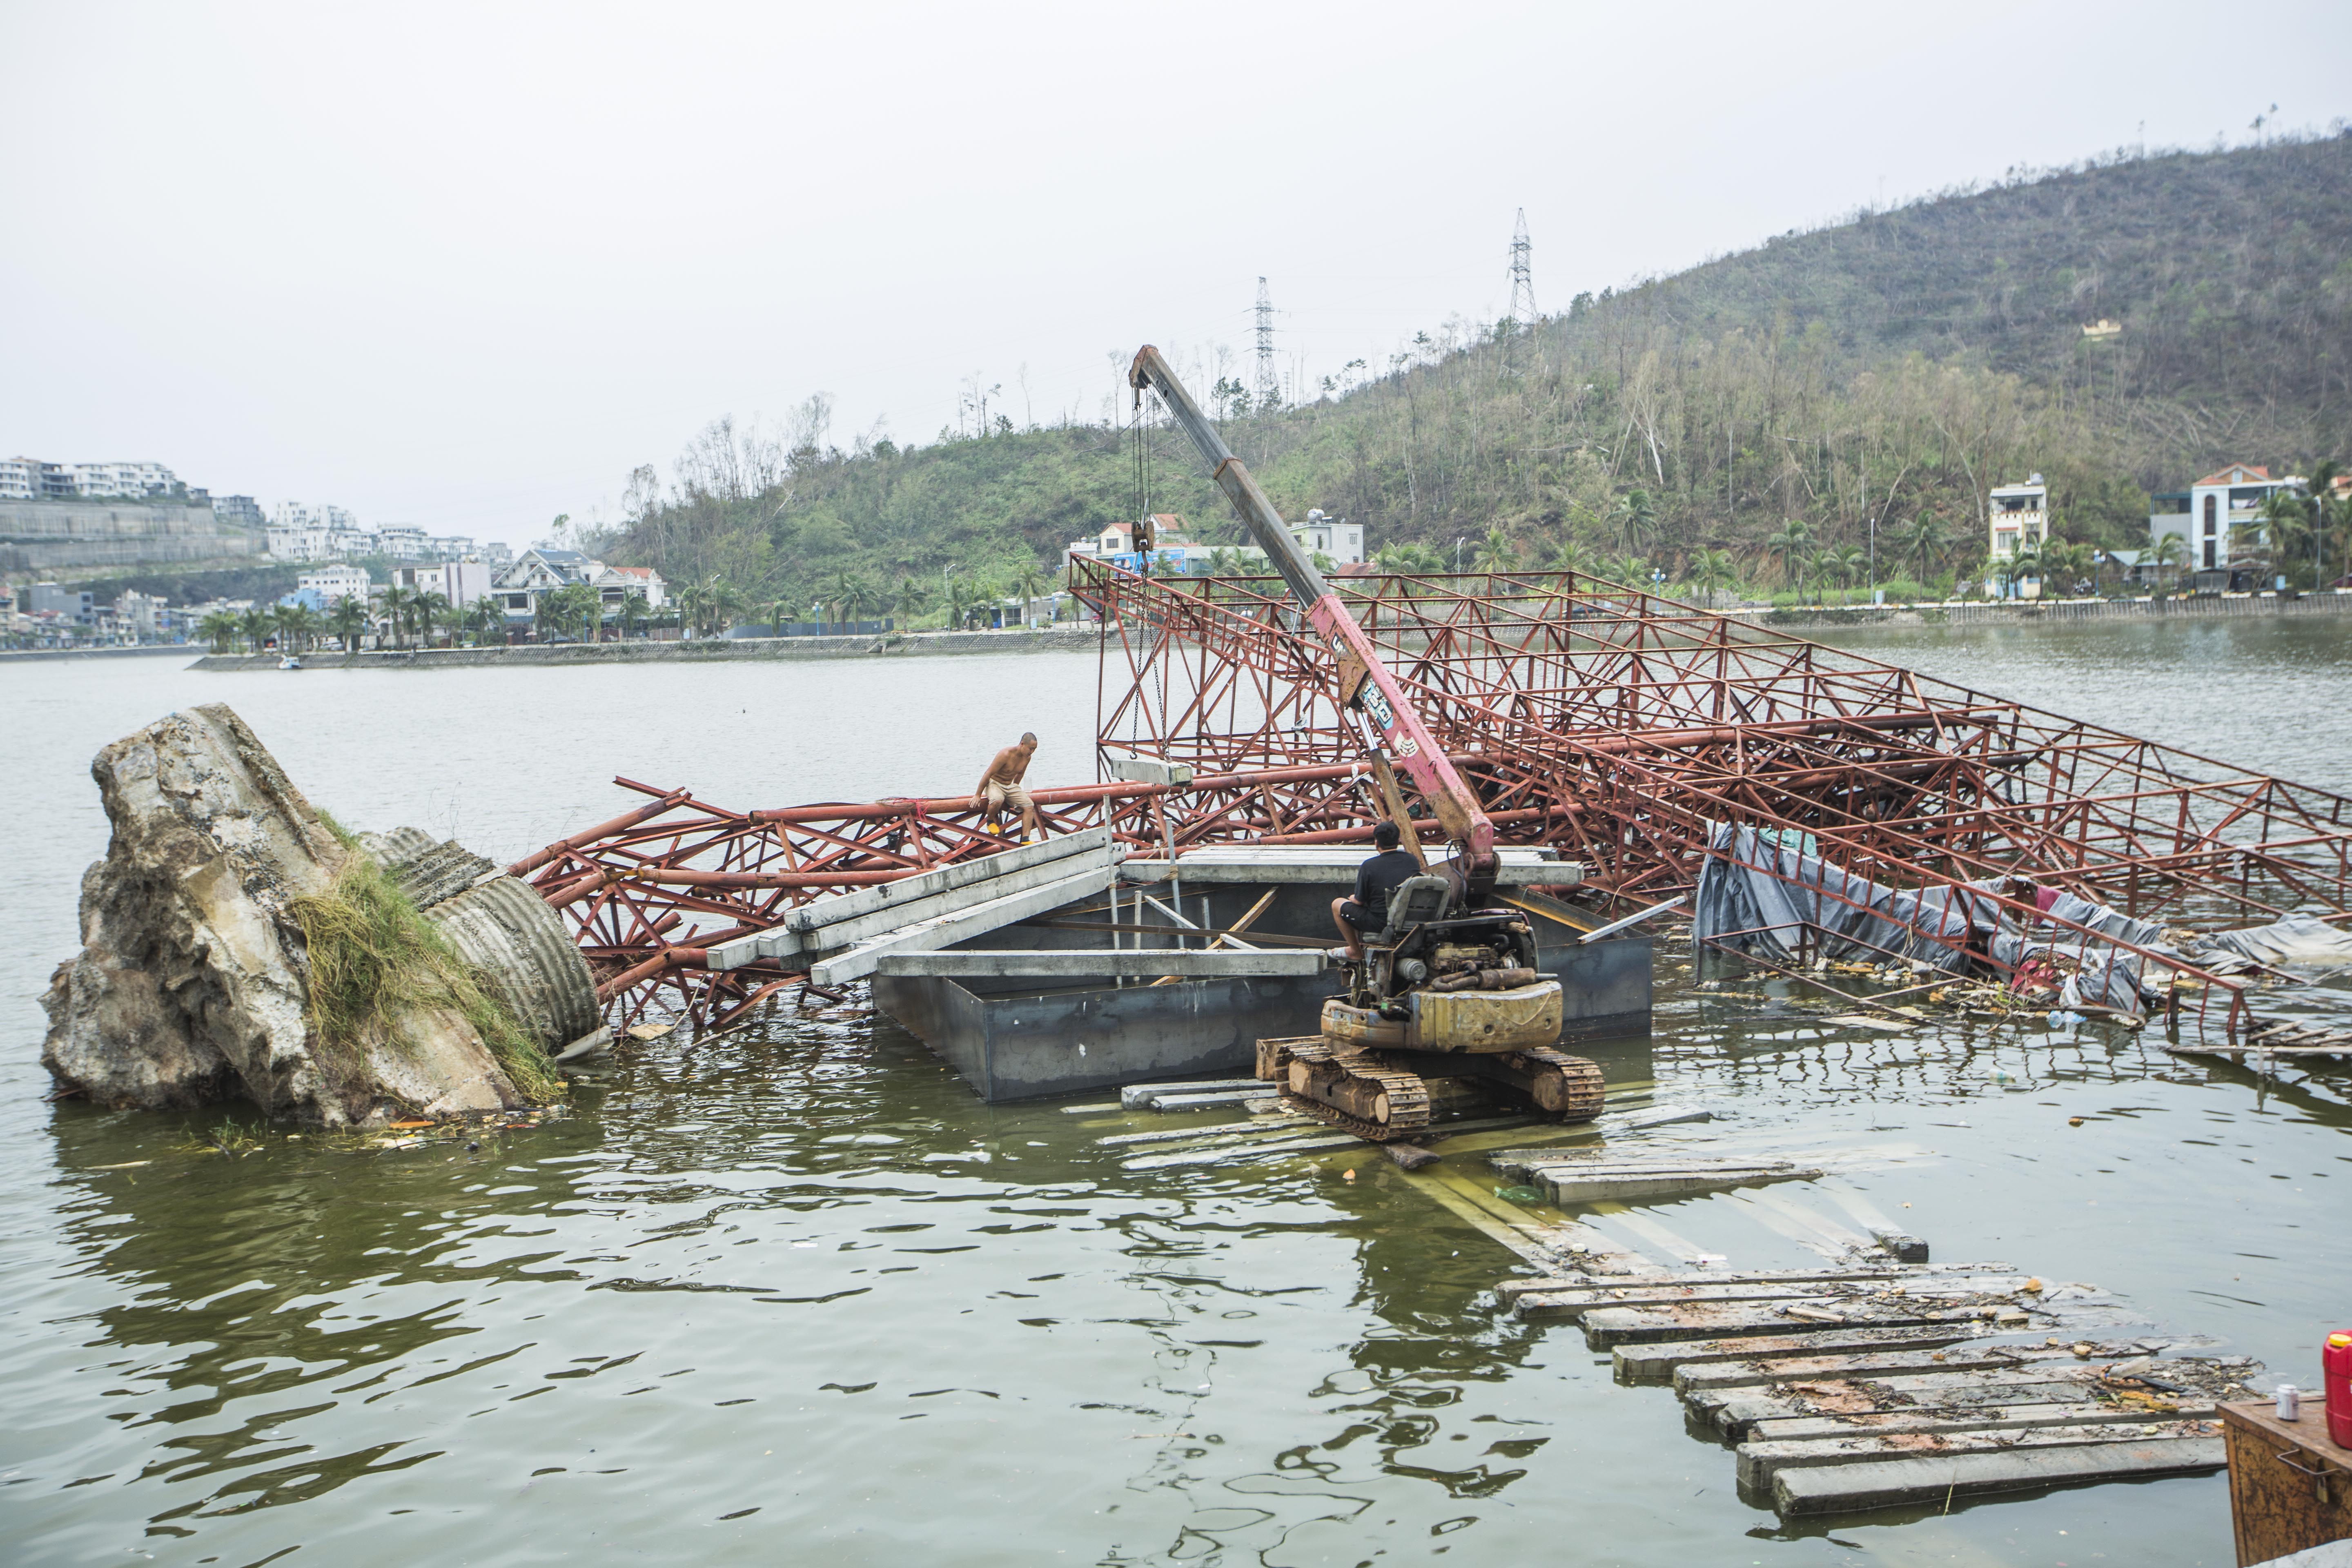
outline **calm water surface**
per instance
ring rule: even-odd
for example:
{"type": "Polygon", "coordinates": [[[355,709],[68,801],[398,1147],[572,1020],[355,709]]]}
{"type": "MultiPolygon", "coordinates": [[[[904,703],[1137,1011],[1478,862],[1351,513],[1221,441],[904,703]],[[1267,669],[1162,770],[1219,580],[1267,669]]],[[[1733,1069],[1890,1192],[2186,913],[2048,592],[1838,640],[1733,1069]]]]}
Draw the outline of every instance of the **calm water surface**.
{"type": "MultiPolygon", "coordinates": [[[[982,1105],[895,1026],[855,1014],[630,1047],[577,1089],[573,1119],[462,1148],[349,1154],[274,1139],[244,1160],[183,1152],[203,1118],[154,1117],[44,1104],[37,994],[74,942],[76,883],[106,838],[86,764],[99,745],[189,702],[231,701],[315,799],[357,827],[415,824],[502,858],[621,810],[615,772],[747,805],[961,791],[1022,728],[1040,732],[1043,783],[1089,779],[1093,660],[1045,656],[820,667],[200,676],[155,661],[0,668],[0,774],[18,823],[0,932],[0,1533],[12,1563],[2231,1563],[2223,1483],[2179,1480],[1788,1531],[1734,1495],[1731,1454],[1689,1439],[1669,1393],[1617,1386],[1576,1333],[1499,1318],[1483,1293],[1517,1261],[1376,1154],[1212,1172],[1128,1173],[1093,1141],[1128,1120],[982,1105]]],[[[2322,1330],[2352,1321],[2341,1187],[2352,1152],[2343,1076],[2293,1079],[2263,1093],[2243,1074],[2184,1067],[2128,1034],[1963,1030],[1861,1039],[1765,996],[1686,991],[1683,955],[1661,952],[1658,1036],[1601,1052],[1612,1082],[1717,1110],[1719,1121],[1666,1135],[1700,1146],[1898,1154],[1846,1179],[1955,1260],[1982,1257],[2112,1287],[2165,1322],[2217,1333],[2308,1385],[2322,1330]]],[[[2336,789],[2352,788],[2352,649],[2333,625],[2247,625],[1843,634],[1843,646],[2336,789]]],[[[1745,1197],[1722,1195],[1649,1212],[1742,1266],[1812,1262],[1745,1197]]]]}

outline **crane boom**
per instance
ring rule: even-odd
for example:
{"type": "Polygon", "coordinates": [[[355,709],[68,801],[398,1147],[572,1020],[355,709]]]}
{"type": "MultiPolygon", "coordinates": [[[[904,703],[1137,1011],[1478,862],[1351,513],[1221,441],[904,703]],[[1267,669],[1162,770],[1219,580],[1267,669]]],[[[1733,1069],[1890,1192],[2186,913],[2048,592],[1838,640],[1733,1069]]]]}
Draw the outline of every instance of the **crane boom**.
{"type": "Polygon", "coordinates": [[[1181,385],[1156,347],[1146,344],[1136,354],[1128,379],[1139,396],[1147,387],[1156,391],[1204,458],[1254,541],[1264,550],[1310,620],[1343,664],[1361,667],[1366,678],[1342,698],[1371,721],[1389,754],[1403,768],[1458,848],[1465,879],[1475,885],[1490,884],[1496,862],[1494,828],[1476,796],[1427,730],[1363,631],[1321,575],[1254,478],[1181,385]]]}

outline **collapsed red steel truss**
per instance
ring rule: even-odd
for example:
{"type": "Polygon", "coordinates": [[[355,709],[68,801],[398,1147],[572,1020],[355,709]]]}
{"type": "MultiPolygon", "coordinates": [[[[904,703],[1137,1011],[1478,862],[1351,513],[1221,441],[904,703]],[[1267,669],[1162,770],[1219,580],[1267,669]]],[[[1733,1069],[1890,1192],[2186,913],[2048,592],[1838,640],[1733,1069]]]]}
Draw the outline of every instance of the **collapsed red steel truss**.
{"type": "MultiPolygon", "coordinates": [[[[1587,866],[1586,890],[1625,904],[1649,904],[1693,889],[1715,826],[1733,822],[1801,837],[1830,865],[1887,888],[1916,889],[2025,878],[2152,921],[2262,921],[2292,911],[2352,922],[2352,801],[1570,572],[1348,578],[1353,611],[1440,742],[1456,755],[1510,841],[1545,843],[1587,866]]],[[[1159,580],[1082,565],[1079,588],[1105,618],[1101,741],[1213,770],[1301,766],[1353,755],[1362,744],[1340,705],[1340,674],[1301,629],[1277,580],[1159,580]]],[[[2025,889],[1990,900],[2061,944],[2149,954],[2153,950],[2040,912],[2025,889]]],[[[2231,997],[2229,1022],[2239,1019],[2238,987],[2172,956],[2171,966],[2231,997]]],[[[1966,940],[1912,926],[1911,937],[1952,947],[1966,940]]]]}
{"type": "MultiPolygon", "coordinates": [[[[1340,578],[1354,612],[1433,731],[1479,792],[1503,842],[1551,845],[1587,867],[1586,889],[1633,908],[1693,887],[1714,825],[1728,821],[1809,835],[1824,858],[1872,881],[1911,889],[2023,875],[2151,920],[2266,920],[2293,910],[2352,921],[2352,802],[1573,573],[1480,574],[1340,578]]],[[[1362,763],[1367,734],[1340,703],[1341,673],[1276,578],[1156,579],[1080,561],[1073,584],[1105,622],[1097,740],[1104,765],[1125,751],[1192,766],[1196,781],[1178,789],[1112,782],[1037,795],[1057,829],[1106,822],[1139,848],[1226,842],[1346,842],[1368,838],[1381,810],[1362,763]]],[[[723,1021],[792,978],[780,970],[708,971],[703,948],[773,922],[787,904],[1008,847],[960,799],[736,813],[623,780],[650,797],[644,807],[517,863],[572,921],[606,997],[632,1017],[665,987],[700,1019],[723,1021]]]]}
{"type": "MultiPolygon", "coordinates": [[[[803,976],[772,960],[724,971],[709,967],[709,947],[778,924],[791,907],[822,895],[898,879],[1012,847],[1019,840],[985,822],[968,796],[736,811],[626,779],[614,782],[648,798],[637,808],[540,850],[509,867],[568,919],[616,1024],[632,1023],[658,1003],[719,1027],[803,976]]],[[[1249,837],[1243,825],[1264,811],[1308,827],[1290,841],[1331,841],[1353,836],[1373,809],[1370,777],[1356,762],[1197,778],[1180,787],[1118,782],[1034,791],[1034,798],[1050,831],[1062,833],[1110,822],[1117,837],[1142,852],[1160,853],[1179,822],[1193,829],[1186,843],[1202,842],[1199,823],[1233,824],[1223,838],[1249,837]]]]}

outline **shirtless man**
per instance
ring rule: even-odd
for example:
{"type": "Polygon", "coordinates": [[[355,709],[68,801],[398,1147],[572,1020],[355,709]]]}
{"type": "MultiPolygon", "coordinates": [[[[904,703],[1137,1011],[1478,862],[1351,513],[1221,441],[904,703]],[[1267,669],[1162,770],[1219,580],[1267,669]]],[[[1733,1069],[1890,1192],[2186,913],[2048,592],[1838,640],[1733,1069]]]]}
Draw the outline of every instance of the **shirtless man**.
{"type": "Polygon", "coordinates": [[[1041,841],[1048,836],[1048,830],[1023,781],[1039,742],[1033,732],[1024,732],[1017,744],[1004,748],[995,754],[980,782],[972,800],[972,808],[985,813],[984,820],[992,828],[1000,822],[1008,804],[1020,809],[1024,828],[1041,841]]]}

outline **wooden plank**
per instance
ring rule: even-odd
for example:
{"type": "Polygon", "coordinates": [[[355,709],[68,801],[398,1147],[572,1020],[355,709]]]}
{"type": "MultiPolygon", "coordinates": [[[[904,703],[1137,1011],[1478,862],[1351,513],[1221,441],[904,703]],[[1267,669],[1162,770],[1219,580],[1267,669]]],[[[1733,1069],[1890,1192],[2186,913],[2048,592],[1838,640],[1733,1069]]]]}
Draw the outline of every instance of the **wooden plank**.
{"type": "Polygon", "coordinates": [[[1779,1163],[1680,1171],[1640,1170],[1582,1172],[1545,1166],[1531,1173],[1528,1184],[1542,1186],[1557,1206],[1656,1198],[1782,1181],[1810,1180],[1823,1173],[1779,1163]]]}
{"type": "Polygon", "coordinates": [[[1779,1335],[1809,1323],[1856,1328],[1929,1327],[1977,1320],[1974,1306],[1913,1306],[1874,1303],[1848,1305],[1833,1319],[1812,1319],[1734,1303],[1698,1303],[1685,1306],[1601,1309],[1586,1313],[1580,1321],[1591,1347],[1601,1350],[1630,1342],[1779,1335]]]}
{"type": "Polygon", "coordinates": [[[1798,1442],[1748,1441],[1738,1448],[1737,1482],[1742,1491],[1761,1491],[1783,1470],[1862,1464],[1895,1458],[2073,1448],[2158,1440],[2204,1439],[2220,1447],[2221,1428],[2215,1421],[2144,1422],[2126,1427],[2111,1424],[1953,1433],[1852,1436],[1798,1442]]]}
{"type": "Polygon", "coordinates": [[[887,933],[811,967],[813,984],[829,988],[869,976],[881,957],[893,953],[935,950],[987,932],[1103,889],[1109,873],[1106,867],[1091,867],[1074,875],[887,933]]]}
{"type": "MultiPolygon", "coordinates": [[[[2092,1392],[2092,1377],[2066,1377],[2061,1368],[2052,1367],[2040,1375],[2005,1374],[2009,1380],[1974,1386],[1956,1385],[1939,1390],[1902,1393],[1885,1385],[1892,1380],[1864,1379],[1776,1383],[1766,1386],[1695,1391],[1685,1398],[1692,1415],[1713,1425],[1727,1441],[1738,1441],[1760,1425],[1806,1419],[1847,1417],[1906,1408],[1952,1413],[2006,1406],[2084,1403],[2092,1392]]],[[[2134,1420],[2160,1419],[2168,1411],[2118,1405],[2116,1409],[2137,1409],[2134,1420]]]]}
{"type": "Polygon", "coordinates": [[[1097,950],[994,949],[926,952],[891,954],[879,960],[874,972],[884,975],[961,978],[1014,977],[1054,978],[1132,976],[1172,976],[1178,979],[1274,976],[1310,977],[1323,973],[1329,963],[1326,954],[1310,950],[1249,950],[1234,951],[1132,949],[1097,950]]]}
{"type": "Polygon", "coordinates": [[[1241,1133],[1292,1130],[1314,1124],[1313,1119],[1302,1115],[1283,1113],[1253,1117],[1249,1121],[1105,1135],[1096,1141],[1099,1146],[1111,1147],[1187,1142],[1241,1133]]]}
{"type": "Polygon", "coordinates": [[[1132,1172],[1249,1163],[1261,1160],[1365,1146],[1362,1141],[1349,1133],[1336,1133],[1284,1140],[1255,1140],[1237,1142],[1234,1146],[1187,1151],[1176,1153],[1141,1156],[1123,1162],[1122,1169],[1132,1172]]]}
{"type": "MultiPolygon", "coordinates": [[[[1956,1408],[1882,1409],[1843,1415],[1808,1416],[1764,1419],[1748,1424],[1741,1436],[1759,1442],[1801,1442],[1831,1439],[1851,1435],[1884,1436],[2120,1424],[2144,1424],[2158,1416],[2147,1410],[2092,1402],[2054,1400],[1956,1408]]],[[[2191,1400],[2182,1403],[2175,1413],[2179,1417],[2210,1421],[2216,1417],[2217,1405],[2210,1400],[2191,1400]]]]}
{"type": "Polygon", "coordinates": [[[1705,1393],[1802,1380],[1924,1376],[1964,1373],[2014,1373],[2022,1377],[2049,1363],[2061,1366],[2117,1361],[2141,1353],[2137,1343],[2077,1342],[2092,1345],[2089,1356],[2077,1356],[2070,1346],[2025,1345],[1995,1339],[1981,1325],[1973,1343],[1954,1341],[1946,1345],[1908,1349],[1867,1346],[1851,1351],[1737,1357],[1684,1363],[1673,1373],[1676,1389],[1689,1398],[1705,1393]]]}
{"type": "Polygon", "coordinates": [[[2166,1438],[2071,1447],[1904,1458],[1851,1465],[1782,1468],[1773,1477],[1771,1504],[1785,1518],[1858,1512],[1906,1504],[1947,1503],[1953,1500],[2072,1483],[2209,1473],[2223,1468],[2227,1460],[2220,1438],[2166,1438]]]}
{"type": "Polygon", "coordinates": [[[1678,1376],[1678,1368],[1712,1363],[1746,1363],[1779,1356],[1816,1356],[1864,1352],[1929,1351],[1994,1333],[1990,1326],[1977,1321],[1948,1323],[1801,1331],[1791,1325],[1784,1333],[1687,1341],[1623,1343],[1614,1349],[1613,1364],[1617,1379],[1627,1382],[1666,1382],[1678,1376]]]}
{"type": "Polygon", "coordinates": [[[1589,1282],[1578,1289],[1551,1292],[1530,1292],[1518,1295],[1512,1303],[1513,1315],[1527,1321],[1576,1320],[1593,1310],[1612,1307],[1655,1307],[1696,1300],[1717,1302],[1787,1301],[1799,1300],[1836,1300],[1836,1297],[1811,1293],[1803,1286],[1728,1285],[1704,1289],[1675,1285],[1664,1280],[1647,1280],[1637,1286],[1610,1286],[1589,1282]]]}
{"type": "MultiPolygon", "coordinates": [[[[1761,1271],[1708,1270],[1697,1273],[1678,1273],[1668,1276],[1668,1282],[1696,1285],[1784,1283],[1800,1284],[1849,1280],[1858,1287],[1882,1289],[1890,1284],[1929,1283],[1962,1278],[2008,1278],[2013,1271],[2002,1264],[1951,1264],[1911,1268],[1889,1263],[1879,1266],[1823,1265],[1809,1268],[1761,1271]]],[[[1580,1289],[1592,1281],[1576,1274],[1505,1279],[1496,1286],[1497,1294],[1507,1300],[1517,1294],[1580,1289]]]]}

